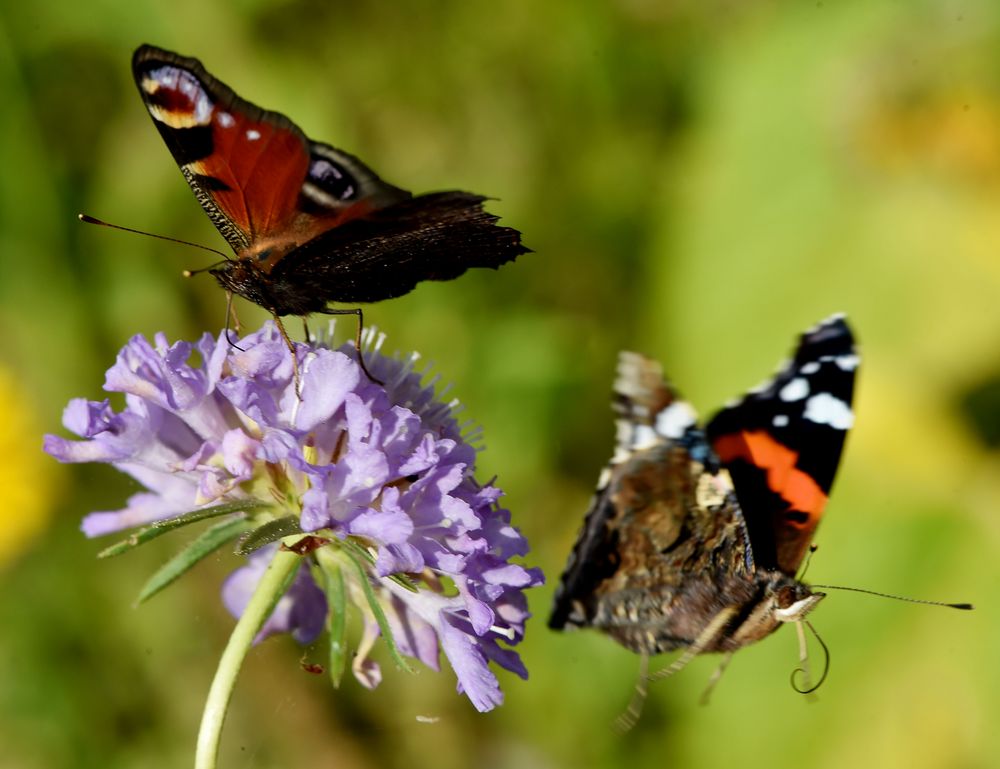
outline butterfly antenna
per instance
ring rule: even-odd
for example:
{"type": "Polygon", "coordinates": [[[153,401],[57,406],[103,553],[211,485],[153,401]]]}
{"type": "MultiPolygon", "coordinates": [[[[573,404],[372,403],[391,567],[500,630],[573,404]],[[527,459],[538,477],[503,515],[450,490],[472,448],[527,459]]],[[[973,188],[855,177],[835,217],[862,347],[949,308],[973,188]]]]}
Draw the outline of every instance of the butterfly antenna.
{"type": "Polygon", "coordinates": [[[826,585],[811,585],[810,587],[822,589],[830,589],[847,591],[867,594],[894,600],[927,605],[939,606],[961,610],[971,611],[975,607],[970,603],[954,603],[912,598],[865,589],[853,587],[826,585]]]}
{"type": "Polygon", "coordinates": [[[226,259],[215,262],[205,267],[196,269],[194,270],[186,269],[182,271],[183,277],[188,278],[198,274],[211,271],[216,269],[221,265],[225,264],[230,261],[227,257],[226,259]]]}
{"type": "MultiPolygon", "coordinates": [[[[222,257],[224,261],[231,261],[231,257],[216,249],[200,244],[168,236],[148,232],[106,222],[86,214],[81,214],[77,215],[81,222],[97,225],[135,234],[143,235],[157,239],[189,246],[214,253],[222,257]]],[[[189,276],[206,270],[198,270],[196,271],[185,271],[185,275],[189,276]]]]}
{"type": "Polygon", "coordinates": [[[804,581],[804,578],[810,565],[812,556],[818,549],[818,544],[811,544],[808,550],[800,572],[796,578],[800,582],[804,581]]]}
{"type": "Polygon", "coordinates": [[[808,620],[801,620],[801,624],[805,624],[819,643],[823,651],[824,657],[824,665],[823,672],[815,685],[809,687],[809,674],[804,640],[804,635],[800,635],[800,641],[802,660],[802,664],[792,672],[790,680],[792,688],[798,693],[806,695],[814,693],[823,685],[829,673],[831,656],[828,647],[813,626],[808,620]],[[798,675],[804,675],[806,679],[805,687],[801,688],[798,684],[796,679],[798,675]]]}

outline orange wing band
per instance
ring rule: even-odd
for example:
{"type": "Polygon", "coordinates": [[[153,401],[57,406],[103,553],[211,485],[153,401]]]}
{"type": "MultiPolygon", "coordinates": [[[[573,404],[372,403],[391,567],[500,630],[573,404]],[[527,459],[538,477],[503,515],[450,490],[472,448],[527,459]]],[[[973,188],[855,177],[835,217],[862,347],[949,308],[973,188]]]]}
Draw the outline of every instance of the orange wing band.
{"type": "Polygon", "coordinates": [[[714,444],[714,449],[724,463],[742,459],[766,471],[768,486],[779,495],[794,509],[809,514],[809,522],[797,523],[801,527],[814,525],[825,507],[828,497],[812,477],[795,466],[798,456],[797,452],[778,442],[762,430],[720,436],[714,444]]]}

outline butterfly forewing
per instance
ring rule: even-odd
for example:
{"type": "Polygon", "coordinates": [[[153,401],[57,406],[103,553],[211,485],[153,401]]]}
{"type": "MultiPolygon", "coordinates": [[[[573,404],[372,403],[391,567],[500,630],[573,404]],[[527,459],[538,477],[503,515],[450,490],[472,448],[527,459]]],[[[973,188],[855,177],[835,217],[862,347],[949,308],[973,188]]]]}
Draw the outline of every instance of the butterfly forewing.
{"type": "Polygon", "coordinates": [[[278,112],[264,110],[236,95],[230,88],[207,72],[199,60],[145,45],[137,50],[133,59],[133,74],[147,109],[202,206],[236,252],[241,252],[256,242],[280,236],[301,243],[337,222],[407,198],[409,193],[384,183],[356,157],[326,144],[310,141],[292,121],[278,112]]]}
{"type": "Polygon", "coordinates": [[[731,474],[748,525],[756,562],[766,568],[777,568],[789,575],[796,573],[824,511],[848,431],[853,423],[852,401],[855,373],[859,360],[851,330],[842,316],[835,316],[802,335],[793,359],[776,376],[716,414],[706,427],[711,444],[731,474]]]}

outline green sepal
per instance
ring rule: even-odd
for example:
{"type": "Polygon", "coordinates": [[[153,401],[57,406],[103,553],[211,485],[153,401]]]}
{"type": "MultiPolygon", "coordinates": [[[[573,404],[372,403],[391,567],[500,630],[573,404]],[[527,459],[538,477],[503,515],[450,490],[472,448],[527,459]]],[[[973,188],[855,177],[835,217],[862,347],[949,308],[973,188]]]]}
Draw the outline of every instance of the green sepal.
{"type": "Polygon", "coordinates": [[[119,555],[171,531],[196,522],[224,515],[252,512],[270,507],[273,504],[253,499],[245,499],[196,510],[151,524],[135,531],[125,539],[105,549],[98,554],[97,558],[106,558],[119,555]]]}
{"type": "MultiPolygon", "coordinates": [[[[360,549],[355,543],[350,543],[353,547],[344,547],[342,551],[346,557],[350,559],[358,573],[360,583],[371,611],[381,631],[381,635],[386,642],[391,656],[397,667],[409,673],[415,672],[401,655],[396,646],[390,626],[382,608],[378,602],[364,566],[355,554],[355,548],[360,549]]],[[[348,543],[345,539],[342,544],[348,543]]]]}
{"type": "Polygon", "coordinates": [[[299,517],[291,515],[271,520],[250,531],[241,538],[235,550],[236,555],[248,555],[260,548],[289,536],[303,533],[299,525],[299,517]]]}
{"type": "Polygon", "coordinates": [[[136,602],[137,605],[146,601],[186,572],[201,560],[215,551],[224,544],[244,532],[249,524],[243,517],[221,522],[207,529],[164,564],[149,578],[142,588],[136,602]]]}
{"type": "Polygon", "coordinates": [[[328,604],[329,614],[328,630],[329,634],[329,674],[334,688],[338,688],[344,671],[346,669],[347,653],[346,631],[347,627],[346,614],[347,603],[345,582],[340,564],[335,561],[328,561],[322,566],[323,584],[328,604]]]}

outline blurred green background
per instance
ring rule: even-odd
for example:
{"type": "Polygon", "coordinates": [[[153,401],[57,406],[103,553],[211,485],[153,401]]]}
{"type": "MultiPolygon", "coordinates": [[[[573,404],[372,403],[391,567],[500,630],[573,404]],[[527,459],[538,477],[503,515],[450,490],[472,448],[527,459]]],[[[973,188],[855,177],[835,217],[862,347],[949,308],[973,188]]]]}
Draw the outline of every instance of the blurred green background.
{"type": "MultiPolygon", "coordinates": [[[[251,653],[224,734],[222,767],[776,767],[991,767],[1000,757],[1000,557],[1000,6],[988,0],[678,1],[363,2],[178,0],[161,3],[0,3],[0,603],[0,767],[187,767],[208,683],[232,623],[219,604],[217,589],[236,559],[210,561],[146,606],[131,608],[139,586],[185,535],[107,563],[77,530],[85,511],[117,508],[134,488],[107,467],[61,467],[40,453],[42,431],[58,431],[62,406],[72,396],[96,397],[116,350],[134,333],[191,337],[224,321],[224,295],[207,275],[186,282],[179,273],[212,260],[201,252],[78,224],[77,212],[222,247],[141,106],[128,70],[131,51],[145,41],[195,56],[248,99],[289,114],[311,135],[360,155],[388,180],[417,191],[459,187],[499,197],[491,206],[536,252],[497,272],[478,271],[371,308],[366,317],[390,334],[389,349],[418,350],[449,380],[487,434],[479,474],[496,475],[550,582],[531,596],[535,615],[521,649],[532,678],[502,677],[507,704],[483,716],[455,693],[452,673],[404,675],[382,657],[386,681],[372,693],[348,680],[338,691],[300,669],[301,650],[289,638],[273,639],[251,653]],[[812,580],[978,604],[971,615],[835,593],[813,615],[833,655],[830,677],[814,703],[791,691],[796,639],[788,629],[738,654],[707,708],[696,703],[716,660],[702,659],[654,690],[640,725],[622,738],[609,726],[629,698],[638,660],[597,633],[553,634],[545,628],[548,604],[613,436],[608,397],[617,350],[630,347],[657,357],[703,414],[768,375],[804,327],[838,309],[848,312],[864,347],[855,426],[809,573],[812,580]]],[[[243,303],[240,317],[253,328],[264,315],[243,303]]]]}

